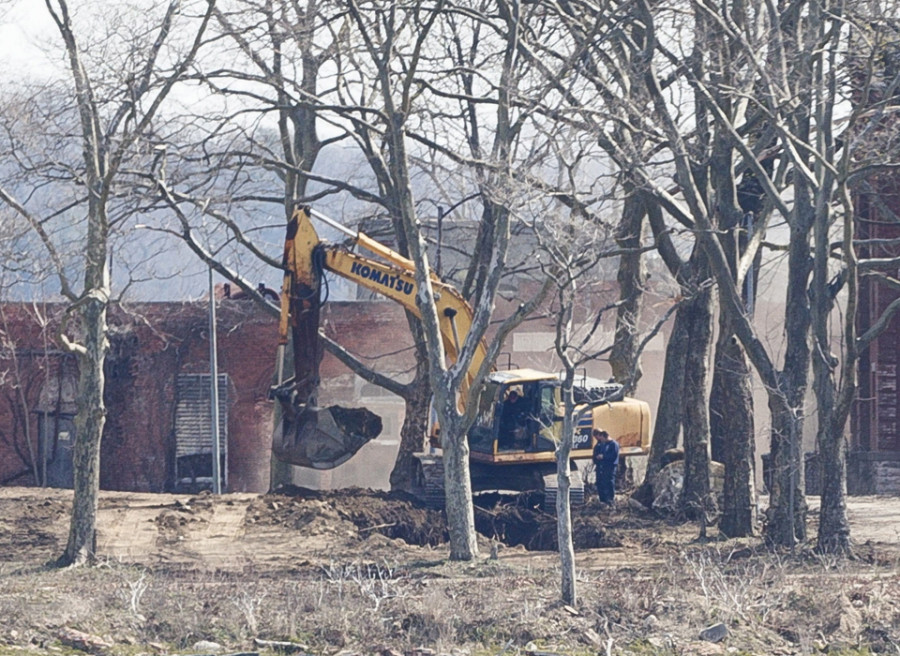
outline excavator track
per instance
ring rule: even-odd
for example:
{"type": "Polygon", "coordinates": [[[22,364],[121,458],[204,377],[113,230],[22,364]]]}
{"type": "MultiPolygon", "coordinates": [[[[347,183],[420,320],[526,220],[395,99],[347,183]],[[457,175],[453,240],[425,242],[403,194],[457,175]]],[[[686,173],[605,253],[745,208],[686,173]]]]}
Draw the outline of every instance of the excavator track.
{"type": "MultiPolygon", "coordinates": [[[[523,478],[523,468],[509,469],[510,477],[498,477],[496,468],[491,469],[492,476],[488,480],[479,475],[478,467],[474,467],[472,476],[473,492],[497,489],[528,491],[536,489],[542,490],[544,494],[541,509],[553,515],[556,511],[556,500],[558,493],[558,483],[554,465],[539,468],[535,467],[523,478]],[[555,471],[550,471],[551,466],[555,471]]],[[[416,462],[416,471],[414,477],[413,493],[424,502],[427,507],[434,509],[443,509],[445,505],[444,480],[444,471],[442,454],[415,454],[416,462]]],[[[572,462],[572,474],[570,480],[570,503],[574,506],[583,505],[585,501],[585,487],[578,470],[572,462]]]]}
{"type": "Polygon", "coordinates": [[[416,462],[413,490],[414,495],[422,500],[428,508],[442,510],[445,506],[444,475],[444,469],[442,456],[437,454],[426,454],[415,454],[416,462]]]}
{"type": "MultiPolygon", "coordinates": [[[[544,486],[543,484],[544,495],[542,503],[542,509],[546,512],[552,514],[556,512],[556,500],[558,493],[558,485],[557,474],[548,474],[543,477],[544,486]]],[[[569,490],[570,504],[573,506],[580,506],[585,504],[585,491],[584,484],[577,469],[574,469],[570,476],[570,486],[569,490]]]]}

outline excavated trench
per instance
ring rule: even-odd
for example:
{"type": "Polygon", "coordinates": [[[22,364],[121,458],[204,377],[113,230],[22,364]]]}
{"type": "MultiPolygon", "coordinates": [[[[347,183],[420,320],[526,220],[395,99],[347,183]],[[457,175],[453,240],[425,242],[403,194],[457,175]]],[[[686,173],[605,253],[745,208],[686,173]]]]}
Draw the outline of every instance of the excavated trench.
{"type": "MultiPolygon", "coordinates": [[[[372,491],[355,488],[333,491],[318,491],[297,487],[281,487],[273,493],[261,498],[254,509],[255,521],[280,524],[298,529],[324,517],[334,517],[354,523],[361,537],[378,534],[419,546],[435,546],[447,543],[449,536],[444,512],[427,508],[421,501],[405,493],[372,491]]],[[[538,492],[513,495],[492,493],[478,495],[475,500],[475,526],[481,535],[510,547],[522,545],[529,551],[557,551],[557,524],[555,516],[541,510],[541,496],[538,492]]],[[[576,549],[621,546],[621,540],[609,526],[609,516],[600,515],[595,506],[580,506],[573,509],[573,539],[576,549]]]]}

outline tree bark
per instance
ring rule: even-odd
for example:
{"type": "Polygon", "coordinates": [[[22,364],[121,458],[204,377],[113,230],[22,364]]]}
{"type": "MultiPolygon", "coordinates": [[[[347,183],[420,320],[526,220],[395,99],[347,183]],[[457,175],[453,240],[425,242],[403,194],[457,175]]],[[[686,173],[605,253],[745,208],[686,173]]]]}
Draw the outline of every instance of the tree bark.
{"type": "Polygon", "coordinates": [[[850,539],[850,529],[846,505],[846,470],[845,447],[843,436],[843,428],[846,418],[841,422],[834,422],[833,412],[820,414],[820,420],[823,424],[819,431],[817,438],[822,478],[822,485],[820,507],[820,522],[817,537],[817,550],[822,553],[850,554],[852,550],[850,539]]]}
{"type": "Polygon", "coordinates": [[[576,278],[570,277],[573,271],[569,270],[562,277],[563,284],[558,290],[560,305],[557,317],[555,349],[564,369],[564,375],[560,389],[564,412],[561,437],[556,446],[557,497],[556,501],[557,523],[557,540],[560,559],[561,591],[562,602],[575,606],[577,600],[576,576],[570,498],[571,481],[570,476],[570,455],[574,439],[575,428],[577,424],[575,415],[574,382],[576,371],[576,364],[569,354],[573,323],[573,312],[576,296],[576,278]]]}
{"type": "Polygon", "coordinates": [[[407,388],[408,394],[404,396],[405,406],[405,417],[400,433],[400,445],[397,457],[390,475],[390,490],[410,491],[412,488],[415,462],[414,454],[423,450],[424,442],[428,427],[428,415],[431,397],[426,364],[421,359],[417,366],[415,378],[407,388]]]}
{"type": "MultiPolygon", "coordinates": [[[[99,491],[101,442],[106,414],[103,392],[105,383],[104,365],[109,346],[106,321],[109,292],[105,255],[106,244],[98,238],[99,243],[89,241],[87,280],[90,291],[77,309],[83,333],[83,350],[78,349],[79,378],[77,396],[76,432],[73,459],[74,474],[73,485],[74,499],[68,539],[65,550],[56,562],[58,566],[78,565],[94,561],[96,551],[96,525],[99,491]]],[[[96,219],[91,221],[92,228],[96,230],[96,219]]]]}
{"type": "Polygon", "coordinates": [[[624,203],[622,216],[617,229],[617,244],[624,252],[620,255],[617,276],[620,304],[617,309],[615,336],[609,360],[614,380],[625,383],[625,394],[632,394],[642,374],[638,353],[638,327],[643,297],[643,288],[646,277],[640,250],[642,226],[645,213],[643,197],[630,188],[624,203]]]}
{"type": "Polygon", "coordinates": [[[710,423],[712,446],[712,460],[722,462],[725,466],[722,515],[719,524],[719,531],[731,538],[754,535],[757,518],[756,511],[754,476],[754,429],[752,391],[750,383],[750,371],[743,349],[732,333],[726,315],[722,314],[720,318],[720,333],[717,341],[713,380],[710,402],[710,423]]]}
{"type": "Polygon", "coordinates": [[[685,367],[689,346],[689,328],[688,313],[685,307],[679,307],[676,311],[666,351],[665,364],[657,413],[644,480],[632,496],[647,507],[652,505],[653,497],[652,482],[655,475],[660,471],[665,452],[678,446],[678,441],[681,430],[684,407],[682,395],[685,383],[685,367]]]}
{"type": "Polygon", "coordinates": [[[770,544],[793,548],[796,543],[806,539],[806,506],[803,485],[803,473],[799,454],[802,435],[803,418],[800,407],[791,405],[790,401],[777,393],[769,396],[769,406],[772,419],[771,442],[771,476],[770,503],[767,515],[766,541],[770,544]]]}
{"type": "Polygon", "coordinates": [[[795,216],[791,224],[788,269],[788,286],[785,315],[786,350],[783,369],[777,374],[777,389],[769,390],[769,407],[772,415],[771,456],[773,488],[770,492],[770,505],[767,530],[767,541],[776,545],[793,548],[797,541],[806,540],[806,518],[807,510],[805,498],[802,446],[805,395],[807,390],[810,362],[809,346],[810,310],[807,290],[811,269],[811,259],[809,255],[809,238],[812,225],[812,208],[808,195],[808,186],[799,181],[795,185],[795,216]]]}
{"type": "Polygon", "coordinates": [[[683,420],[685,461],[684,484],[680,500],[681,509],[689,518],[700,518],[705,511],[710,488],[709,475],[709,430],[707,384],[708,372],[708,360],[711,344],[711,288],[705,287],[697,290],[687,305],[689,332],[682,399],[684,406],[683,420]]]}
{"type": "Polygon", "coordinates": [[[557,539],[560,559],[561,591],[561,598],[564,603],[574,606],[577,602],[577,590],[570,493],[571,486],[570,455],[574,432],[573,414],[575,405],[572,384],[574,377],[574,368],[567,366],[566,375],[562,390],[566,415],[564,419],[562,437],[556,449],[557,479],[558,487],[556,501],[557,525],[557,539]]]}
{"type": "Polygon", "coordinates": [[[450,559],[460,561],[472,560],[478,553],[472,501],[472,489],[469,465],[469,448],[462,422],[447,422],[447,418],[452,416],[455,410],[439,414],[442,418],[441,431],[444,471],[445,508],[450,539],[450,559]]]}

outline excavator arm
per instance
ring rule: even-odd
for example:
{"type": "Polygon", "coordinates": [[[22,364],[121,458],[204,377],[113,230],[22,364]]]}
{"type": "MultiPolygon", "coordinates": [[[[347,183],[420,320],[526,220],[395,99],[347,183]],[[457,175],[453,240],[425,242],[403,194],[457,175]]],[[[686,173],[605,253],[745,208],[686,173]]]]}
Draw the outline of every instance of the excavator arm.
{"type": "MultiPolygon", "coordinates": [[[[321,241],[313,225],[309,208],[297,208],[288,225],[283,258],[284,280],[282,289],[277,381],[272,394],[282,405],[282,419],[273,439],[273,449],[280,459],[297,465],[318,468],[331,468],[345,461],[367,442],[381,433],[381,419],[366,409],[334,407],[319,409],[316,403],[322,347],[318,334],[321,279],[325,271],[329,271],[398,303],[417,317],[422,316],[415,300],[418,289],[413,262],[360,232],[354,232],[317,213],[317,218],[350,236],[353,242],[381,259],[374,259],[352,252],[343,246],[321,241]],[[286,347],[292,343],[294,376],[283,381],[282,365],[286,347]]],[[[472,323],[472,309],[456,289],[440,280],[432,272],[432,283],[439,320],[442,341],[448,361],[456,362],[472,323]]],[[[462,387],[463,398],[487,353],[482,341],[477,347],[462,387]]]]}

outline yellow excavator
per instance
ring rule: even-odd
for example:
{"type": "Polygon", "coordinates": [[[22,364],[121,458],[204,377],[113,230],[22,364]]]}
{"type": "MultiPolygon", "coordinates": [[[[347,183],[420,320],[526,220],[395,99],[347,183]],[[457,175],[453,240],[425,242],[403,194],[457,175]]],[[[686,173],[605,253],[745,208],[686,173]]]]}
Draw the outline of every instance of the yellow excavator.
{"type": "MultiPolygon", "coordinates": [[[[364,408],[317,407],[318,368],[322,355],[319,327],[320,292],[325,272],[333,273],[397,302],[418,317],[414,263],[364,234],[350,229],[307,207],[297,207],[288,225],[282,265],[284,270],[276,379],[271,396],[280,402],[281,411],[273,440],[273,450],[279,459],[299,466],[328,469],[344,462],[381,432],[381,418],[364,408]],[[350,237],[351,244],[369,251],[375,258],[352,252],[349,247],[320,240],[311,217],[350,237]],[[293,375],[285,379],[283,364],[288,346],[293,346],[293,375]]],[[[475,422],[468,433],[473,490],[519,491],[541,489],[545,491],[545,506],[552,507],[555,488],[555,445],[561,436],[563,404],[560,392],[560,375],[528,369],[513,369],[491,372],[471,396],[478,405],[475,422]]],[[[619,443],[622,457],[646,454],[649,448],[650,416],[648,403],[624,396],[621,384],[582,377],[575,389],[580,419],[571,456],[573,461],[592,457],[592,428],[600,427],[619,443]]],[[[440,322],[441,335],[448,361],[455,361],[472,324],[472,309],[457,289],[430,273],[440,322]]],[[[437,423],[433,423],[428,433],[430,448],[416,455],[418,492],[432,506],[443,504],[443,472],[437,423]]],[[[466,399],[476,372],[487,354],[483,342],[477,349],[460,397],[466,399]]],[[[576,504],[584,499],[580,477],[573,477],[572,498],[576,504]]]]}

